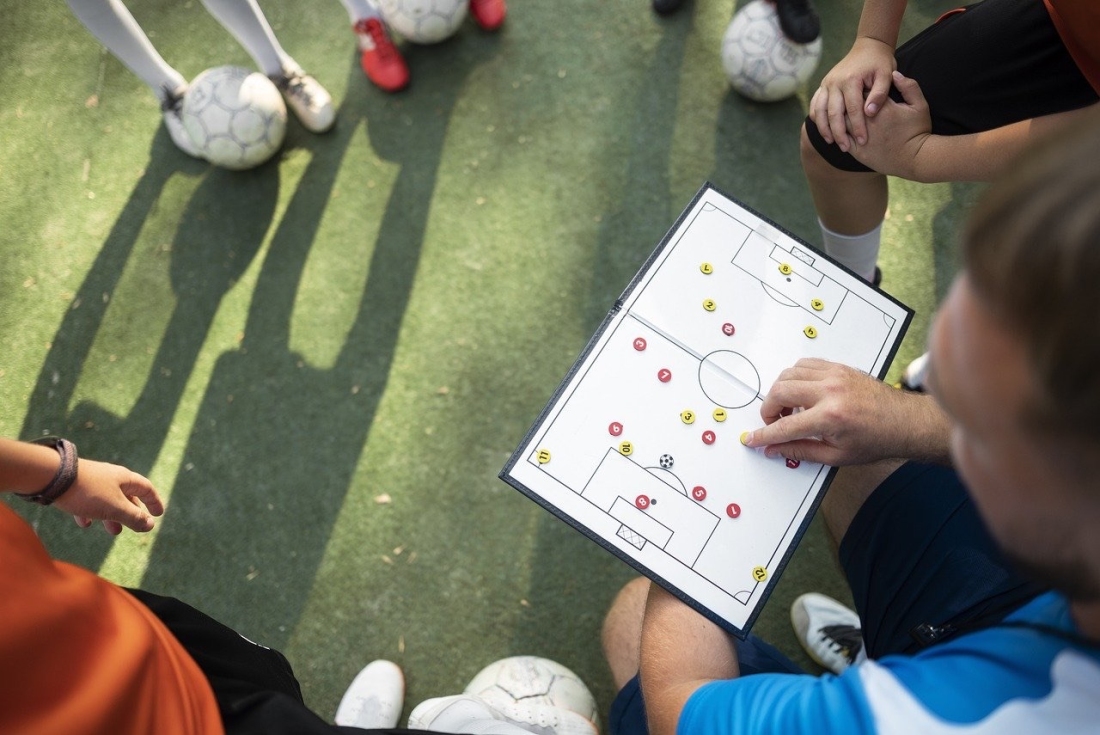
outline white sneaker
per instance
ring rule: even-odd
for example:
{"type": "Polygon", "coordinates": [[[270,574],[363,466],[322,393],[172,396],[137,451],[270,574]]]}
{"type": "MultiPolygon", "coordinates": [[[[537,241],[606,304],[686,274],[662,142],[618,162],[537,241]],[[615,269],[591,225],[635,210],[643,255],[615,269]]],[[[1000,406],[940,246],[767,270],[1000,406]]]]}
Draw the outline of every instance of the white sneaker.
{"type": "Polygon", "coordinates": [[[518,702],[503,706],[491,706],[479,698],[469,695],[456,695],[426,700],[416,707],[410,715],[407,728],[474,735],[520,735],[524,733],[535,733],[539,735],[598,735],[598,729],[592,721],[570,710],[542,705],[531,705],[518,702]]]}
{"type": "Polygon", "coordinates": [[[370,729],[388,729],[396,727],[402,710],[404,694],[404,679],[401,669],[394,663],[384,660],[376,660],[369,664],[357,674],[343,696],[335,715],[335,724],[370,729]]]}
{"type": "Polygon", "coordinates": [[[861,634],[861,624],[857,614],[834,599],[819,593],[807,593],[796,598],[791,607],[791,622],[800,643],[810,657],[820,665],[836,674],[840,674],[850,666],[860,663],[867,658],[861,634]]]}
{"type": "Polygon", "coordinates": [[[901,381],[902,387],[907,390],[917,392],[926,392],[925,383],[929,367],[930,357],[930,353],[926,352],[908,364],[904,372],[901,381]]]}
{"type": "Polygon", "coordinates": [[[184,127],[182,119],[182,107],[183,97],[186,92],[186,87],[181,91],[173,92],[165,89],[165,98],[162,102],[162,108],[164,124],[173,143],[182,151],[190,156],[205,161],[200,149],[194,142],[184,127]]]}
{"type": "Polygon", "coordinates": [[[286,70],[283,74],[270,77],[282,94],[287,104],[293,111],[305,128],[315,133],[325,132],[333,126],[335,119],[335,111],[330,95],[317,80],[300,69],[286,70]]]}

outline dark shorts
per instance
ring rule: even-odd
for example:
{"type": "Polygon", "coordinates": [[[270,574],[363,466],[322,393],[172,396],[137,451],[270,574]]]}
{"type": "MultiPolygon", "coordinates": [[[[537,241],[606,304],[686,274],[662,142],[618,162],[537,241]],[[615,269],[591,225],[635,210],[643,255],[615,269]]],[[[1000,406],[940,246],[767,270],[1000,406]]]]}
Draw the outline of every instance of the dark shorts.
{"type": "MultiPolygon", "coordinates": [[[[1096,103],[1100,99],[1069,55],[1041,0],[986,0],[943,18],[899,47],[895,54],[898,70],[918,82],[930,108],[933,134],[958,135],[990,130],[1023,120],[1076,109],[1096,103]]],[[[864,173],[871,170],[822,138],[815,123],[807,117],[805,127],[810,142],[821,156],[837,169],[864,173]]],[[[892,87],[890,97],[901,102],[900,93],[892,87]]]]}
{"type": "MultiPolygon", "coordinates": [[[[760,673],[783,673],[802,674],[806,672],[776,648],[755,635],[751,634],[743,641],[734,638],[741,674],[745,676],[760,673]]],[[[645,708],[637,674],[622,688],[613,701],[609,714],[609,728],[611,735],[626,735],[643,734],[648,732],[645,708]]]]}
{"type": "MultiPolygon", "coordinates": [[[[839,559],[853,593],[869,657],[876,658],[893,653],[912,653],[923,647],[913,633],[928,630],[927,625],[948,632],[993,624],[1045,590],[1017,574],[995,546],[953,469],[907,462],[881,484],[858,511],[839,547],[839,559]]],[[[621,690],[610,707],[609,722],[611,735],[633,735],[647,732],[643,699],[636,677],[621,690]]],[[[741,674],[802,672],[791,660],[752,635],[744,643],[738,641],[738,656],[747,655],[741,674]]]]}
{"type": "Polygon", "coordinates": [[[160,619],[189,653],[207,677],[216,698],[226,733],[278,735],[282,734],[309,735],[315,733],[406,733],[410,731],[396,729],[371,731],[331,724],[308,709],[304,703],[299,685],[286,658],[279,652],[251,642],[233,630],[183,602],[142,591],[129,589],[131,593],[160,619]]]}

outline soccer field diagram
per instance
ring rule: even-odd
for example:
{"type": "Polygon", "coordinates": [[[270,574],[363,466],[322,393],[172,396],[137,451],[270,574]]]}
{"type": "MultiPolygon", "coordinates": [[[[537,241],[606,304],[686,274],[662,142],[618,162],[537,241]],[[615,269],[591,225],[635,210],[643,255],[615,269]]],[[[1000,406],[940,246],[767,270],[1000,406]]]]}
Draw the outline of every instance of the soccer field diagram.
{"type": "Polygon", "coordinates": [[[709,186],[702,190],[627,291],[502,473],[502,477],[735,633],[746,634],[809,521],[831,475],[829,467],[765,456],[740,444],[740,433],[762,426],[760,404],[780,372],[802,357],[821,357],[882,377],[911,317],[911,311],[709,186]]]}

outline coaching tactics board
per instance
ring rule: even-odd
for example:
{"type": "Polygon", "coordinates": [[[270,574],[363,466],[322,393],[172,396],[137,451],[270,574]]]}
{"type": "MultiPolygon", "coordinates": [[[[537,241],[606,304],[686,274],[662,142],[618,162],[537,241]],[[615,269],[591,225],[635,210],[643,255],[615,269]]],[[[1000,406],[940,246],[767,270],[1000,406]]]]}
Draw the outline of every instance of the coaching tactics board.
{"type": "Polygon", "coordinates": [[[913,312],[706,183],[624,293],[501,474],[502,478],[737,635],[745,636],[804,531],[834,471],[824,465],[768,457],[739,443],[741,432],[761,427],[760,404],[780,372],[803,357],[820,357],[884,377],[913,312]]]}

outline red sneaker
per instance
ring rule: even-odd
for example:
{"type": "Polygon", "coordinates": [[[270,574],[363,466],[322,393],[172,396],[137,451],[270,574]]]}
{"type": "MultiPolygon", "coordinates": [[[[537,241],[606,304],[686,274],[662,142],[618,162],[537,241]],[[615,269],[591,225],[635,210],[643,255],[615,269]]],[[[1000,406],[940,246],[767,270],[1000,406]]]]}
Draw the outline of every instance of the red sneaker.
{"type": "Polygon", "coordinates": [[[397,92],[409,84],[409,71],[405,61],[390,37],[383,22],[379,18],[370,17],[358,20],[353,27],[356,34],[361,52],[361,66],[368,78],[379,88],[388,92],[397,92]]]}
{"type": "Polygon", "coordinates": [[[504,22],[507,10],[505,0],[469,0],[469,10],[480,27],[487,31],[493,31],[499,28],[504,22]]]}

